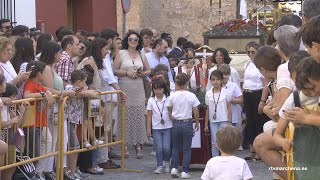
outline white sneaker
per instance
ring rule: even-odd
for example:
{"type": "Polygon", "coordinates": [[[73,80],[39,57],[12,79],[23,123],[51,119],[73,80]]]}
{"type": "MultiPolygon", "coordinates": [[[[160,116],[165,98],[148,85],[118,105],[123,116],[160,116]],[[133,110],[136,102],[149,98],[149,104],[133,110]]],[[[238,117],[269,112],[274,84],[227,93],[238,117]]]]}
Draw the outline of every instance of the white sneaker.
{"type": "Polygon", "coordinates": [[[99,172],[103,172],[104,170],[104,169],[98,166],[96,166],[95,169],[99,172]]]}
{"type": "Polygon", "coordinates": [[[156,174],[161,174],[165,171],[164,170],[162,166],[158,166],[156,170],[153,172],[156,174]]]}
{"type": "Polygon", "coordinates": [[[185,172],[182,172],[181,174],[181,178],[184,179],[189,179],[190,178],[190,174],[185,172]]]}
{"type": "Polygon", "coordinates": [[[83,145],[85,148],[89,148],[94,147],[88,142],[84,142],[83,145]]]}
{"type": "Polygon", "coordinates": [[[156,151],[152,151],[150,154],[150,155],[155,156],[156,156],[156,151]]]}
{"type": "Polygon", "coordinates": [[[174,168],[172,168],[171,171],[171,176],[174,178],[178,178],[179,176],[179,174],[178,169],[174,168]]]}
{"type": "Polygon", "coordinates": [[[104,141],[101,141],[96,139],[95,144],[96,145],[100,145],[104,144],[104,141]]]}
{"type": "Polygon", "coordinates": [[[166,173],[170,173],[170,162],[168,161],[164,161],[164,172],[166,173]]]}
{"type": "Polygon", "coordinates": [[[238,151],[243,151],[243,149],[242,144],[238,149],[238,151]]]}

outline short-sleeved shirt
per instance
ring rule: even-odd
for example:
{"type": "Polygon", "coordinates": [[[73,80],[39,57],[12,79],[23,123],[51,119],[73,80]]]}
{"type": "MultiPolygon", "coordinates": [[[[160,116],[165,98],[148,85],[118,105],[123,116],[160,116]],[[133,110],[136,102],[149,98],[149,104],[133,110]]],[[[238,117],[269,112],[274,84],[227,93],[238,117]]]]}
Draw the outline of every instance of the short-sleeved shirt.
{"type": "Polygon", "coordinates": [[[259,90],[263,89],[263,83],[261,79],[263,76],[255,65],[252,61],[249,61],[248,64],[244,65],[246,66],[245,69],[244,76],[243,89],[255,90],[259,90]]]}
{"type": "Polygon", "coordinates": [[[177,120],[191,119],[192,117],[192,108],[197,107],[200,103],[196,95],[186,90],[180,91],[181,90],[173,92],[168,99],[168,105],[169,107],[173,107],[172,114],[173,118],[177,120]]]}
{"type": "MultiPolygon", "coordinates": [[[[47,118],[47,114],[46,107],[47,107],[45,101],[44,102],[43,100],[41,104],[41,101],[36,101],[36,112],[35,119],[36,117],[35,123],[35,127],[46,127],[47,121],[46,123],[47,118]],[[42,108],[42,112],[41,109],[41,107],[42,108]],[[42,107],[41,106],[42,104],[42,107]]],[[[35,93],[46,92],[46,88],[45,88],[39,83],[35,83],[35,82],[31,80],[27,80],[24,86],[24,93],[28,91],[28,92],[33,93],[35,93]]],[[[34,101],[33,103],[29,103],[32,105],[34,105],[34,101]]]]}
{"type": "MultiPolygon", "coordinates": [[[[230,81],[228,81],[228,83],[223,87],[227,90],[229,97],[233,98],[234,97],[236,98],[242,96],[242,93],[240,88],[237,84],[230,81]]],[[[232,110],[232,123],[238,123],[240,121],[241,115],[241,108],[240,104],[231,104],[232,110]]]]}
{"type": "Polygon", "coordinates": [[[162,100],[157,99],[157,97],[150,97],[147,104],[147,110],[153,111],[152,112],[152,128],[155,129],[163,129],[172,128],[172,123],[169,117],[168,108],[168,98],[165,96],[163,96],[162,100]],[[161,112],[162,114],[162,119],[164,120],[164,124],[161,124],[161,112]]]}
{"type": "MultiPolygon", "coordinates": [[[[145,56],[151,69],[155,68],[157,65],[162,64],[166,65],[168,68],[169,69],[170,69],[170,65],[168,59],[164,56],[160,56],[160,58],[159,60],[153,51],[150,52],[145,54],[145,56]]],[[[170,82],[174,82],[173,79],[171,71],[168,71],[168,75],[169,79],[170,82]]]]}
{"type": "MultiPolygon", "coordinates": [[[[88,116],[88,106],[88,102],[87,98],[71,97],[70,100],[70,110],[66,105],[65,110],[65,112],[64,117],[67,122],[69,114],[70,112],[70,120],[69,120],[71,123],[80,124],[82,123],[82,117],[86,119],[88,116]],[[83,102],[83,106],[82,104],[83,102]]],[[[76,87],[70,84],[68,84],[65,89],[66,90],[74,90],[78,87],[76,87]]]]}
{"type": "MultiPolygon", "coordinates": [[[[318,106],[319,96],[313,97],[309,97],[303,94],[301,90],[299,93],[300,104],[302,108],[305,108],[309,110],[313,110],[316,111],[318,106]]],[[[294,97],[292,92],[285,102],[279,112],[279,116],[284,119],[285,119],[285,116],[283,110],[288,111],[292,111],[295,106],[294,101],[294,97]]]]}
{"type": "MultiPolygon", "coordinates": [[[[231,66],[230,67],[230,74],[229,81],[236,83],[240,88],[240,78],[239,74],[237,70],[231,66]]],[[[206,91],[209,91],[213,86],[210,80],[210,76],[213,71],[216,70],[217,70],[217,66],[213,66],[215,67],[210,68],[208,72],[208,74],[209,80],[207,84],[206,91]]]]}
{"type": "Polygon", "coordinates": [[[69,54],[65,51],[64,50],[61,54],[61,56],[60,61],[56,64],[54,70],[55,68],[56,73],[63,79],[61,80],[71,83],[71,74],[74,69],[74,66],[71,58],[69,54]]]}
{"type": "Polygon", "coordinates": [[[253,178],[253,176],[246,161],[243,159],[233,156],[217,156],[215,157],[210,159],[207,163],[204,171],[201,177],[202,180],[247,180],[251,178],[253,178]]]}
{"type": "Polygon", "coordinates": [[[227,103],[231,101],[231,96],[228,95],[228,91],[224,88],[221,89],[220,93],[213,93],[212,89],[206,92],[205,99],[206,105],[208,106],[209,114],[209,118],[210,122],[221,122],[228,121],[228,114],[227,103]],[[214,120],[215,108],[215,102],[217,105],[216,116],[214,120]]]}
{"type": "Polygon", "coordinates": [[[289,70],[288,69],[288,62],[287,62],[283,64],[282,64],[278,67],[277,74],[277,81],[276,85],[278,90],[280,90],[282,88],[286,88],[292,91],[296,90],[295,89],[295,84],[292,79],[291,79],[289,70]]]}

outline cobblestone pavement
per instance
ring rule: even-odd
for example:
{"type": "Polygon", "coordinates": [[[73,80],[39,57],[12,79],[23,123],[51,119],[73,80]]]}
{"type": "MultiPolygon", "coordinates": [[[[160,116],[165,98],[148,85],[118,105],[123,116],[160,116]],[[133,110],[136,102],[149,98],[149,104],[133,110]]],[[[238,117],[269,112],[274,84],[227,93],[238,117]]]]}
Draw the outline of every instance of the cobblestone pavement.
{"type": "MultiPolygon", "coordinates": [[[[170,174],[165,174],[157,175],[153,173],[156,167],[156,158],[150,155],[152,147],[144,147],[144,157],[141,161],[135,158],[135,153],[133,147],[128,147],[131,157],[125,160],[125,167],[128,169],[138,169],[144,171],[141,173],[132,172],[110,171],[105,171],[105,175],[99,175],[93,176],[89,179],[96,180],[103,180],[107,179],[122,180],[161,180],[172,179],[170,174]]],[[[272,172],[268,170],[268,167],[261,161],[256,162],[248,162],[250,169],[253,174],[253,179],[264,180],[269,180],[273,179],[272,176],[272,172]]],[[[191,165],[191,169],[190,173],[191,177],[190,179],[195,180],[199,180],[206,165],[191,165]]],[[[239,151],[235,154],[239,157],[245,157],[248,153],[247,149],[244,151],[239,151]]],[[[116,153],[120,154],[120,150],[116,153]]],[[[120,163],[120,161],[116,161],[114,162],[120,163]]]]}

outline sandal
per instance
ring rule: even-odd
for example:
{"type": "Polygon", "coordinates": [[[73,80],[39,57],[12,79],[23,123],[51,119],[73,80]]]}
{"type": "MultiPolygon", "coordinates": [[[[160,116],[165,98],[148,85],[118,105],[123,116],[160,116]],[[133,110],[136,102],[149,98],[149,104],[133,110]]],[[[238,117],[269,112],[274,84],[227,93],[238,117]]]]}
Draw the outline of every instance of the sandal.
{"type": "Polygon", "coordinates": [[[137,159],[142,159],[143,157],[142,151],[141,147],[136,146],[136,155],[137,159]]]}
{"type": "Polygon", "coordinates": [[[125,152],[124,156],[125,158],[129,158],[130,155],[128,149],[126,145],[125,147],[125,152]]]}
{"type": "Polygon", "coordinates": [[[255,158],[256,154],[254,152],[250,152],[248,156],[244,157],[245,160],[253,160],[255,158]]]}

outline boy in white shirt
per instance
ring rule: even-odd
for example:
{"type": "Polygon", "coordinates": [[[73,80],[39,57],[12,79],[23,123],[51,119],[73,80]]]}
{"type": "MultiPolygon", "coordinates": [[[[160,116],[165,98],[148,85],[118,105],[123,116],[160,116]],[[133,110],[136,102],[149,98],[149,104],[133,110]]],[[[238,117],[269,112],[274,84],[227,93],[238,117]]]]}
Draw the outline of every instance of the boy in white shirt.
{"type": "Polygon", "coordinates": [[[246,161],[233,155],[233,154],[239,147],[241,143],[242,137],[241,133],[239,129],[232,126],[228,126],[223,128],[219,129],[216,135],[217,136],[217,140],[216,144],[221,153],[221,156],[217,156],[209,160],[203,173],[201,177],[202,180],[248,180],[252,179],[253,176],[246,161]]]}

